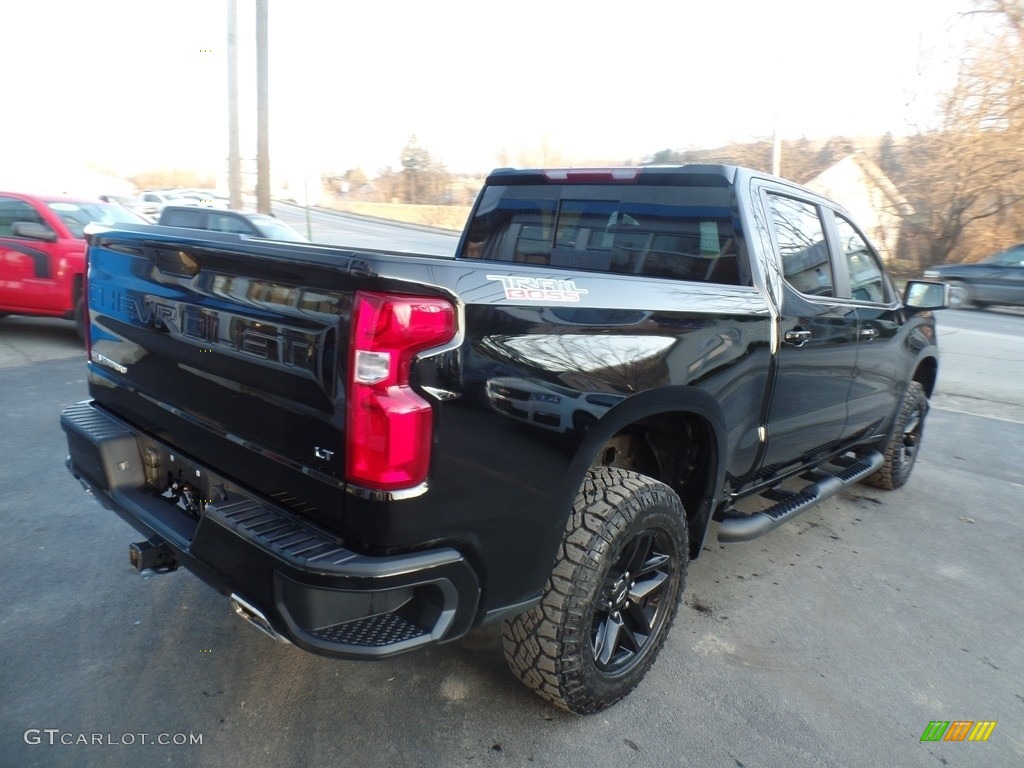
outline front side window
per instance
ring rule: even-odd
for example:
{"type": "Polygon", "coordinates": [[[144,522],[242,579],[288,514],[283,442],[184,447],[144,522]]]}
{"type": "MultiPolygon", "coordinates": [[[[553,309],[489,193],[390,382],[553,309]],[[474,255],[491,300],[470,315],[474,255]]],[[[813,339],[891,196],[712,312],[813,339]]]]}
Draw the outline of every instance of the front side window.
{"type": "Polygon", "coordinates": [[[750,284],[745,252],[733,220],[731,189],[707,187],[631,187],[575,185],[565,187],[516,185],[488,187],[470,225],[461,257],[584,270],[737,285],[750,284]]]}
{"type": "Polygon", "coordinates": [[[834,280],[826,238],[817,207],[807,202],[779,195],[769,194],[768,199],[785,278],[790,285],[803,294],[830,297],[835,295],[834,280]]]}
{"type": "Polygon", "coordinates": [[[0,236],[12,236],[13,224],[22,222],[40,224],[50,228],[39,213],[28,202],[15,198],[0,197],[0,236]]]}
{"type": "Polygon", "coordinates": [[[994,264],[1000,266],[1012,266],[1017,267],[1024,266],[1024,247],[1014,247],[987,259],[988,263],[994,264]]]}
{"type": "Polygon", "coordinates": [[[227,214],[211,213],[209,228],[216,231],[249,235],[258,234],[253,226],[243,220],[227,214]]]}
{"type": "Polygon", "coordinates": [[[287,224],[271,216],[255,214],[251,216],[251,220],[258,229],[257,236],[264,238],[282,241],[299,242],[308,242],[307,238],[299,233],[287,224]]]}
{"type": "Polygon", "coordinates": [[[890,299],[889,285],[876,254],[872,251],[862,236],[849,221],[837,213],[835,219],[844,256],[848,266],[852,298],[856,300],[877,303],[887,303],[890,299]]]}

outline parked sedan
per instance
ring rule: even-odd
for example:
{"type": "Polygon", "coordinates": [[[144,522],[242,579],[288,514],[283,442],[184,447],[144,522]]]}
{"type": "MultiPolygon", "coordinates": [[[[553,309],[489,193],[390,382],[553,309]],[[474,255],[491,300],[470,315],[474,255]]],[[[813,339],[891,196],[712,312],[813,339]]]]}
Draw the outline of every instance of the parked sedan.
{"type": "Polygon", "coordinates": [[[117,204],[126,208],[150,222],[154,222],[159,213],[159,208],[155,203],[147,202],[136,196],[118,195],[104,194],[99,196],[99,199],[105,202],[117,204]]]}
{"type": "Polygon", "coordinates": [[[185,197],[177,190],[163,190],[147,190],[141,194],[141,200],[155,208],[155,216],[159,216],[164,207],[171,205],[196,205],[197,201],[193,199],[185,197]]]}
{"type": "Polygon", "coordinates": [[[204,207],[215,208],[224,210],[229,208],[229,199],[211,192],[202,190],[198,190],[185,189],[177,192],[184,200],[179,204],[192,205],[196,205],[204,207]]]}
{"type": "Polygon", "coordinates": [[[995,253],[979,262],[937,266],[928,269],[923,273],[926,278],[943,280],[950,288],[950,307],[963,308],[972,306],[983,307],[994,304],[1005,305],[1024,305],[1024,242],[995,253]]]}

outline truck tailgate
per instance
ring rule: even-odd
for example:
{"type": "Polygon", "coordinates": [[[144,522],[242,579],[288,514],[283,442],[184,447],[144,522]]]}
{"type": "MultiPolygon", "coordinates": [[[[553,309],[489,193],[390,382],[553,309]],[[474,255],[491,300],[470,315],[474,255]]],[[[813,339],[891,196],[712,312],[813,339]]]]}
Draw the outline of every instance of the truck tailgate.
{"type": "Polygon", "coordinates": [[[284,501],[325,522],[340,523],[344,466],[344,392],[342,375],[348,346],[347,321],[351,306],[354,253],[310,246],[256,244],[234,237],[219,243],[161,230],[158,239],[141,232],[106,232],[93,235],[89,250],[90,354],[90,392],[97,403],[191,456],[248,477],[260,477],[258,491],[277,497],[288,487],[284,501]]]}

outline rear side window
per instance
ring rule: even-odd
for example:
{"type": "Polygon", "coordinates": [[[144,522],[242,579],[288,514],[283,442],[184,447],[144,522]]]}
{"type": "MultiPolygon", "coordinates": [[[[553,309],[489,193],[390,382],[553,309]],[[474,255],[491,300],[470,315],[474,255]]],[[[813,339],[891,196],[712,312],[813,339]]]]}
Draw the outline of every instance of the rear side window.
{"type": "Polygon", "coordinates": [[[461,257],[564,268],[579,271],[596,271],[728,284],[750,284],[744,248],[734,222],[731,188],[609,185],[488,186],[470,224],[461,257]]]}
{"type": "Polygon", "coordinates": [[[768,199],[785,278],[788,283],[803,294],[830,297],[835,295],[834,282],[828,247],[822,222],[817,207],[807,202],[779,195],[769,194],[768,199]]]}
{"type": "Polygon", "coordinates": [[[197,208],[196,210],[183,210],[165,209],[161,217],[160,224],[171,226],[201,229],[207,228],[207,217],[205,211],[197,208]]]}
{"type": "Polygon", "coordinates": [[[256,228],[243,219],[227,214],[210,212],[209,217],[209,228],[216,231],[249,235],[258,234],[256,228]]]}

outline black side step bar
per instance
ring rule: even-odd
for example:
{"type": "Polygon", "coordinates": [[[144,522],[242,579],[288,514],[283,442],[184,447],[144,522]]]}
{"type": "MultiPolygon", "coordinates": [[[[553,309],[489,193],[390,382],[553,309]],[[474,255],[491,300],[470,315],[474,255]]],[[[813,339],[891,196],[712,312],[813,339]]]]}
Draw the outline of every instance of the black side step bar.
{"type": "Polygon", "coordinates": [[[763,535],[783,524],[815,504],[832,496],[852,484],[880,469],[884,461],[883,455],[876,451],[862,456],[835,474],[826,476],[806,486],[800,491],[786,496],[780,501],[767,509],[752,514],[729,517],[721,521],[718,536],[719,541],[725,543],[748,541],[763,535]]]}

